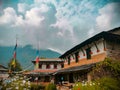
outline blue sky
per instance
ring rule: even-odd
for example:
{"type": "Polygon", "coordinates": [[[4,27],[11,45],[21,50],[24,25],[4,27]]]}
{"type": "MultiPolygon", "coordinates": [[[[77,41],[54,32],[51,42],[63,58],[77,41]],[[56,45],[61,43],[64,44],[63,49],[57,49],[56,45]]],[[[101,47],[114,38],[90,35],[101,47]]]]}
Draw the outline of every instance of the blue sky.
{"type": "Polygon", "coordinates": [[[120,13],[120,0],[0,0],[0,46],[11,46],[15,45],[15,38],[17,34],[18,40],[18,45],[22,47],[28,45],[32,45],[34,49],[35,47],[36,49],[38,42],[39,44],[40,49],[50,49],[63,53],[71,48],[87,39],[96,34],[102,31],[106,31],[120,26],[120,17],[119,19],[120,13]]]}

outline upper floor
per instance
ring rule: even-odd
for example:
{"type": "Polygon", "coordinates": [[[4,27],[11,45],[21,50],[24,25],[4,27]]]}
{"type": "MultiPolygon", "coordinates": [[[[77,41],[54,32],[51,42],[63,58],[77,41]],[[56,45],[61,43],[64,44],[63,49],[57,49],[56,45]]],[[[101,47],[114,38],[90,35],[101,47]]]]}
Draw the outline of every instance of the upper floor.
{"type": "MultiPolygon", "coordinates": [[[[46,58],[44,59],[39,59],[39,64],[38,69],[41,70],[55,70],[53,69],[58,70],[64,67],[64,65],[63,61],[58,58],[46,58]]],[[[36,69],[36,64],[35,66],[36,62],[37,61],[31,61],[33,62],[35,67],[33,68],[36,69]]]]}
{"type": "Polygon", "coordinates": [[[104,60],[106,56],[107,57],[110,57],[115,59],[119,59],[120,57],[120,35],[119,31],[120,33],[120,28],[116,28],[116,29],[108,31],[109,32],[102,32],[90,38],[76,46],[66,52],[62,55],[60,57],[64,62],[64,68],[66,68],[70,67],[83,65],[88,64],[96,63],[104,60]]]}

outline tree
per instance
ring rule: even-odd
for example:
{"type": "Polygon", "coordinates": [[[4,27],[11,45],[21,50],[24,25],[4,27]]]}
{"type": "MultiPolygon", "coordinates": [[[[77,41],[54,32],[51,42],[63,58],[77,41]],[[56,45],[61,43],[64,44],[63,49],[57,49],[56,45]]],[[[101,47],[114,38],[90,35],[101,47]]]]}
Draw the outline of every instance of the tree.
{"type": "Polygon", "coordinates": [[[20,64],[17,59],[12,58],[8,64],[9,70],[12,71],[16,71],[17,72],[22,70],[22,68],[20,64]]]}

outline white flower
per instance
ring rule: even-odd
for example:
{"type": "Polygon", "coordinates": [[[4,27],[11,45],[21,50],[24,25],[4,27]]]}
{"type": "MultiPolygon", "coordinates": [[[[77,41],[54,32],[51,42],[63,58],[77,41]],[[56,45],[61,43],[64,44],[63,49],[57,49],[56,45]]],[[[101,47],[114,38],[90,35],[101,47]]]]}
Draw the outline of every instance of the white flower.
{"type": "Polygon", "coordinates": [[[87,83],[83,84],[86,86],[87,86],[87,83]]]}
{"type": "Polygon", "coordinates": [[[95,85],[95,83],[92,84],[95,85]]]}
{"type": "Polygon", "coordinates": [[[82,86],[85,86],[83,83],[82,86]]]}
{"type": "Polygon", "coordinates": [[[90,83],[90,86],[92,86],[92,83],[90,83]]]}
{"type": "Polygon", "coordinates": [[[78,84],[75,85],[78,86],[78,84]]]}
{"type": "Polygon", "coordinates": [[[15,86],[15,89],[19,89],[18,85],[16,88],[15,86]]]}

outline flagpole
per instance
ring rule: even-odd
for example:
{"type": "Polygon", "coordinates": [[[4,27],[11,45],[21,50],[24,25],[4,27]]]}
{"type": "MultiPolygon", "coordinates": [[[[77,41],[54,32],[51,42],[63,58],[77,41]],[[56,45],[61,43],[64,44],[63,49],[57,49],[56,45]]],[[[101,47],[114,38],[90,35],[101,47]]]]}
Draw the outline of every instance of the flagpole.
{"type": "MultiPolygon", "coordinates": [[[[16,62],[16,58],[17,54],[16,49],[14,53],[15,53],[14,61],[15,59],[14,67],[13,71],[14,70],[15,73],[15,69],[16,65],[15,66],[16,62]]],[[[15,47],[17,50],[17,33],[16,36],[16,42],[15,47]]]]}

